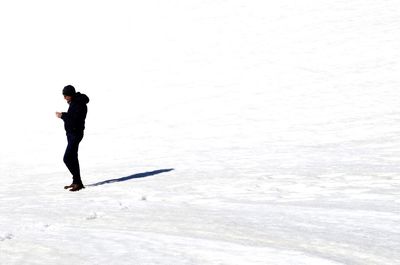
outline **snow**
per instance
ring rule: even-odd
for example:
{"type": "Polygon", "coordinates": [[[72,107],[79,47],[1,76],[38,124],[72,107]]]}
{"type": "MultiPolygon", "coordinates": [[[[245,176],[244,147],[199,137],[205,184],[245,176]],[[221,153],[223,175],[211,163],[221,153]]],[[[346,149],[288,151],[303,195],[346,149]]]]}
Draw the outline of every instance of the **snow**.
{"type": "Polygon", "coordinates": [[[0,155],[0,264],[45,264],[234,265],[323,265],[389,265],[400,264],[400,164],[399,89],[400,3],[394,0],[272,1],[217,0],[125,1],[19,1],[0,2],[1,56],[0,155]],[[68,109],[60,91],[69,83],[91,98],[85,136],[80,147],[80,160],[86,189],[75,193],[62,190],[72,180],[62,161],[66,140],[62,122],[55,117],[55,112],[68,109]]]}

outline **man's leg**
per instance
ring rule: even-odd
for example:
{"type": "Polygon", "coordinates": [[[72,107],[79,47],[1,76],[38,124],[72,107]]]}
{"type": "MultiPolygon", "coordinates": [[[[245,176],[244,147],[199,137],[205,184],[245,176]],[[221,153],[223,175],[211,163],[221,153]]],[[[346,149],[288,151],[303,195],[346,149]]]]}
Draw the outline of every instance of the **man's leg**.
{"type": "Polygon", "coordinates": [[[68,145],[65,152],[64,157],[64,162],[71,173],[73,177],[73,184],[83,185],[81,180],[79,162],[78,158],[78,154],[79,144],[83,137],[83,135],[67,134],[68,145]]]}

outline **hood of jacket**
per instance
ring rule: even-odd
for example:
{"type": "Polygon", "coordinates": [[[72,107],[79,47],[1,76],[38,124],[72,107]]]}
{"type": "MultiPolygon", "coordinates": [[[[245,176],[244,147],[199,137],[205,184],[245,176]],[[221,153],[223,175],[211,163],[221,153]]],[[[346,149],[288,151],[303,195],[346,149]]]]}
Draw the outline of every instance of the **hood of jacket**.
{"type": "Polygon", "coordinates": [[[88,104],[90,100],[88,96],[79,92],[77,92],[72,100],[73,101],[77,102],[78,103],[88,104]]]}

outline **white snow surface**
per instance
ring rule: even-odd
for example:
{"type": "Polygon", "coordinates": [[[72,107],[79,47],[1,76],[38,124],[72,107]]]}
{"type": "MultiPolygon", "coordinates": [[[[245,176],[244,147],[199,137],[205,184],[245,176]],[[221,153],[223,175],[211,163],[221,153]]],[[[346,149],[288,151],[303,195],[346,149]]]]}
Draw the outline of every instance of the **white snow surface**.
{"type": "Polygon", "coordinates": [[[400,265],[400,15],[400,2],[396,0],[284,0],[280,1],[248,0],[44,1],[19,1],[0,2],[0,28],[3,36],[0,45],[1,94],[0,115],[0,265],[24,264],[141,265],[344,265],[400,265]],[[79,152],[85,190],[74,193],[62,189],[72,180],[62,161],[66,140],[63,124],[53,113],[68,109],[60,91],[69,83],[90,97],[86,131],[79,152]]]}

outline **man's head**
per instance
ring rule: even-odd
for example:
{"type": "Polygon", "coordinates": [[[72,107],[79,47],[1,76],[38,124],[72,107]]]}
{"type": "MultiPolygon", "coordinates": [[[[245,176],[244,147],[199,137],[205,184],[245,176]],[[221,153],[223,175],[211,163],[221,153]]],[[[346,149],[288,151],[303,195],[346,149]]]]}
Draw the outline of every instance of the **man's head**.
{"type": "Polygon", "coordinates": [[[69,85],[65,86],[63,90],[63,94],[65,99],[68,103],[72,101],[73,96],[75,96],[76,92],[74,87],[72,85],[69,85]]]}

